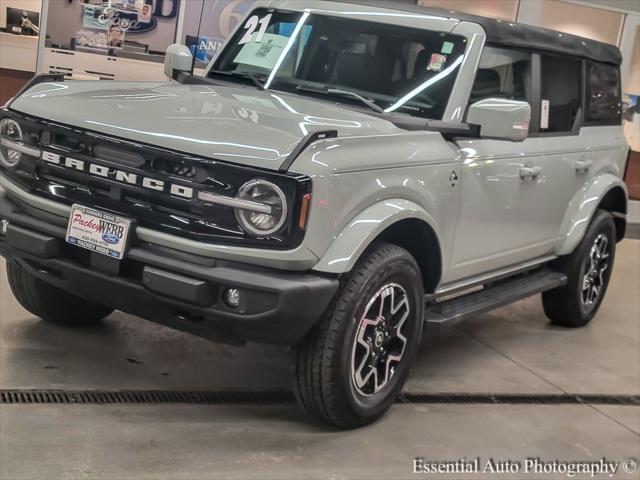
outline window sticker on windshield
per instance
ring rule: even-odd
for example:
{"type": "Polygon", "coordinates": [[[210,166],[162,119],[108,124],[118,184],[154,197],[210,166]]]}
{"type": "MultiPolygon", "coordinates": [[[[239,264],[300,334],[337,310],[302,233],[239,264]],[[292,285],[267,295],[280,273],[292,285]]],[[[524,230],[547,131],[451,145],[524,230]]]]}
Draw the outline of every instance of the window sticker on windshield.
{"type": "Polygon", "coordinates": [[[435,71],[437,72],[443,69],[447,59],[447,56],[434,53],[431,56],[430,61],[427,67],[427,71],[435,71]]]}
{"type": "Polygon", "coordinates": [[[447,54],[447,55],[452,53],[454,48],[454,43],[445,41],[442,46],[441,51],[442,54],[447,54]]]}
{"type": "Polygon", "coordinates": [[[261,42],[265,34],[273,14],[269,14],[261,18],[256,15],[249,18],[243,28],[247,31],[245,33],[238,43],[238,45],[242,45],[249,42],[253,41],[257,42],[261,42]],[[254,33],[258,27],[259,26],[258,32],[254,39],[254,33]]]}
{"type": "Polygon", "coordinates": [[[285,36],[266,33],[263,37],[261,42],[255,41],[244,45],[233,61],[236,63],[254,66],[271,70],[275,65],[289,39],[285,36]]]}

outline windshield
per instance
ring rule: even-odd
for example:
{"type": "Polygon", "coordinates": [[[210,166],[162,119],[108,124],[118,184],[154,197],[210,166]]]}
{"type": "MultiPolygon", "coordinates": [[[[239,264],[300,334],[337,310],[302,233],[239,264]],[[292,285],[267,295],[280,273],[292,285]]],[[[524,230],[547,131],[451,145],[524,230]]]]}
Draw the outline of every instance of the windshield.
{"type": "Polygon", "coordinates": [[[466,39],[460,36],[387,24],[301,12],[290,12],[259,8],[250,15],[215,62],[209,74],[210,78],[222,72],[240,77],[258,79],[264,87],[313,95],[313,94],[334,95],[337,101],[357,103],[364,106],[368,100],[387,112],[396,111],[441,120],[457,74],[464,57],[466,39]]]}

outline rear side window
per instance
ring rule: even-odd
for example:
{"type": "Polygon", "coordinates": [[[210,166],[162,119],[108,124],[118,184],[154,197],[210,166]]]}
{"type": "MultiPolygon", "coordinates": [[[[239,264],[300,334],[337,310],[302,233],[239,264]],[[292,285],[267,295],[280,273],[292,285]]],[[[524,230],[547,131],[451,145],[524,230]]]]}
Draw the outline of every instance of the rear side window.
{"type": "Polygon", "coordinates": [[[470,104],[486,98],[501,98],[526,101],[530,101],[531,83],[531,53],[507,49],[491,47],[485,47],[482,54],[470,98],[470,104]]]}
{"type": "Polygon", "coordinates": [[[621,113],[620,79],[618,66],[603,63],[587,62],[587,105],[586,118],[587,122],[594,124],[605,124],[620,123],[621,113]]]}
{"type": "Polygon", "coordinates": [[[542,54],[541,59],[541,109],[540,132],[572,132],[579,123],[582,117],[581,106],[581,95],[582,61],[574,58],[542,54]]]}

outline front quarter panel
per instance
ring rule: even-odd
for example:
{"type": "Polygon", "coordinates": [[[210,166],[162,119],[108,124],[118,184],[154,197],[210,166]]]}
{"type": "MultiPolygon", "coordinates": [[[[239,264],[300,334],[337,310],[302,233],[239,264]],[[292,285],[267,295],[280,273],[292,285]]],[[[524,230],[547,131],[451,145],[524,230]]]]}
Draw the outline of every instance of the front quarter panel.
{"type": "Polygon", "coordinates": [[[313,269],[321,272],[341,273],[349,271],[367,246],[390,225],[403,219],[416,218],[428,223],[438,237],[445,266],[455,226],[459,185],[450,180],[459,163],[456,149],[435,132],[404,132],[398,134],[363,137],[346,137],[319,142],[310,147],[292,166],[293,171],[311,176],[313,184],[312,205],[304,245],[320,259],[313,269]]]}
{"type": "Polygon", "coordinates": [[[416,203],[400,198],[395,198],[382,201],[371,206],[351,221],[336,237],[320,261],[314,266],[314,270],[329,273],[339,274],[351,270],[368,245],[370,245],[381,232],[398,221],[416,218],[423,220],[433,229],[437,237],[441,238],[442,234],[432,216],[416,203]]]}

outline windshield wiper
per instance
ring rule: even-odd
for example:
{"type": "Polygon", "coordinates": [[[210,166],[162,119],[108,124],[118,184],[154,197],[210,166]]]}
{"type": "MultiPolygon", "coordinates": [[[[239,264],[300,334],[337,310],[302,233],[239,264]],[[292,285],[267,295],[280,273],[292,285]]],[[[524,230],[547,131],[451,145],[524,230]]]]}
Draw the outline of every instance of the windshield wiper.
{"type": "Polygon", "coordinates": [[[262,90],[266,90],[265,86],[256,75],[249,73],[236,72],[228,71],[214,70],[210,70],[208,74],[214,74],[224,76],[238,77],[239,78],[247,79],[253,82],[255,86],[262,90]]]}
{"type": "Polygon", "coordinates": [[[383,109],[372,101],[355,92],[332,88],[326,86],[322,87],[316,87],[303,85],[299,85],[295,88],[300,91],[330,95],[334,95],[356,99],[365,105],[378,113],[384,113],[383,109]]]}

